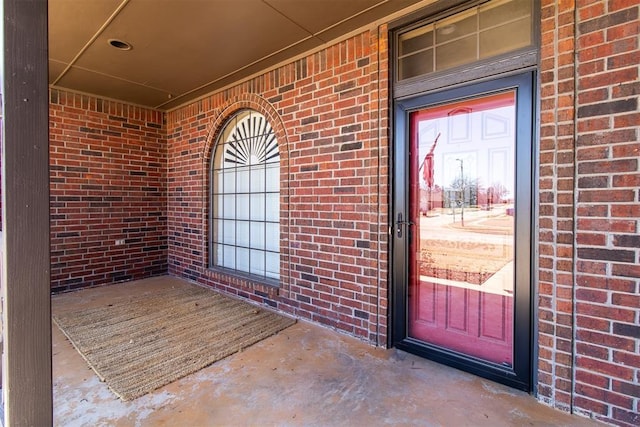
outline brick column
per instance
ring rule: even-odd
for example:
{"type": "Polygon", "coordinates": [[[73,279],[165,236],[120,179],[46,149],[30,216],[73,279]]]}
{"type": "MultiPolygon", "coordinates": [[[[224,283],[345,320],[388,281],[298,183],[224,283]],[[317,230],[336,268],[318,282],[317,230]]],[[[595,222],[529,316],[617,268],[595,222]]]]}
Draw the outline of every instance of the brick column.
{"type": "Polygon", "coordinates": [[[638,108],[640,54],[638,32],[640,27],[638,2],[617,0],[603,1],[546,1],[542,2],[541,92],[539,171],[540,175],[539,230],[539,320],[538,396],[541,400],[558,408],[619,425],[640,425],[640,325],[640,235],[640,169],[638,160],[640,119],[638,108]]]}
{"type": "Polygon", "coordinates": [[[577,162],[576,247],[576,342],[574,411],[620,425],[640,425],[639,405],[640,395],[640,300],[638,255],[640,251],[640,208],[638,188],[640,184],[638,129],[640,124],[638,108],[640,50],[638,45],[639,9],[637,1],[610,0],[596,2],[578,1],[577,70],[579,94],[577,102],[577,162]]]}
{"type": "Polygon", "coordinates": [[[564,410],[571,410],[573,293],[574,163],[574,75],[574,2],[546,0],[542,2],[541,28],[542,38],[540,73],[541,79],[541,92],[539,172],[539,263],[538,280],[539,298],[538,302],[539,330],[538,390],[540,400],[564,410]]]}

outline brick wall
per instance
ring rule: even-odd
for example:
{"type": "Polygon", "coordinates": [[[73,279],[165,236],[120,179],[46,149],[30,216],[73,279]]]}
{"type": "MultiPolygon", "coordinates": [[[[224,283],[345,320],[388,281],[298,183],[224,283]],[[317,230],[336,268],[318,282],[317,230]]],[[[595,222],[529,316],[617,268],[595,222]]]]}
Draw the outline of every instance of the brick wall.
{"type": "Polygon", "coordinates": [[[163,123],[163,113],[129,105],[51,89],[50,103],[51,288],[53,292],[163,274],[167,271],[166,192],[166,130],[163,123]],[[124,244],[116,245],[116,240],[124,239],[124,244]]]}
{"type": "Polygon", "coordinates": [[[574,177],[574,152],[575,148],[574,127],[574,31],[573,8],[569,2],[543,1],[541,16],[540,103],[539,188],[538,285],[539,292],[538,305],[539,327],[538,348],[539,353],[538,370],[538,396],[560,408],[570,411],[572,396],[573,279],[574,177]]]}
{"type": "MultiPolygon", "coordinates": [[[[169,272],[335,328],[385,346],[388,320],[388,218],[389,170],[388,51],[385,27],[362,34],[166,114],[166,128],[161,113],[53,90],[51,100],[52,288],[61,290],[169,272]],[[279,140],[281,157],[281,283],[279,289],[208,270],[208,164],[218,132],[237,109],[254,108],[269,118],[279,140]],[[125,246],[115,246],[115,239],[125,239],[125,246]]],[[[538,399],[558,408],[620,425],[638,425],[640,386],[640,193],[638,97],[639,93],[638,0],[566,1],[541,0],[539,174],[537,283],[538,399]]]]}
{"type": "Polygon", "coordinates": [[[543,2],[542,15],[540,176],[539,312],[540,322],[539,397],[554,406],[618,425],[640,425],[640,270],[639,266],[640,244],[640,193],[639,142],[640,116],[638,109],[640,49],[638,45],[639,11],[638,1],[612,1],[543,2]]]}
{"type": "Polygon", "coordinates": [[[169,273],[198,281],[384,345],[386,341],[387,309],[387,228],[388,160],[387,61],[386,30],[380,38],[376,29],[372,30],[167,114],[168,145],[168,197],[169,273]],[[231,114],[241,108],[254,108],[269,118],[279,140],[281,157],[281,278],[279,289],[210,271],[207,267],[208,163],[218,131],[231,114]]]}

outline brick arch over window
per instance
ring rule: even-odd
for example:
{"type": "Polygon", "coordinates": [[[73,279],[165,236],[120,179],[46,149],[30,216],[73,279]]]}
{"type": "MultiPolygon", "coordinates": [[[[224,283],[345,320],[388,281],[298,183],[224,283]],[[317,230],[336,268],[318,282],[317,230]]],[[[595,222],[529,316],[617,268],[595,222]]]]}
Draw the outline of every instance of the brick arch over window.
{"type": "Polygon", "coordinates": [[[213,279],[235,286],[263,291],[272,295],[276,294],[285,295],[289,288],[289,212],[288,202],[289,186],[289,147],[287,134],[282,119],[272,105],[264,99],[254,94],[245,94],[230,100],[217,111],[212,120],[202,155],[204,202],[203,229],[205,231],[202,263],[205,275],[213,279]],[[280,269],[279,289],[254,280],[250,277],[225,277],[224,272],[210,269],[210,248],[209,239],[211,227],[210,214],[211,201],[210,197],[211,173],[211,162],[216,150],[221,134],[225,129],[230,120],[242,112],[247,110],[256,112],[264,116],[272,128],[278,143],[280,162],[280,269]]]}
{"type": "Polygon", "coordinates": [[[207,139],[203,152],[204,163],[208,164],[210,157],[213,153],[215,143],[220,132],[229,119],[234,115],[240,111],[246,109],[254,110],[265,116],[271,125],[279,142],[281,161],[281,167],[286,166],[288,170],[288,140],[285,128],[281,118],[274,107],[269,102],[263,98],[254,94],[248,94],[232,99],[219,109],[219,113],[215,115],[209,128],[207,139]]]}

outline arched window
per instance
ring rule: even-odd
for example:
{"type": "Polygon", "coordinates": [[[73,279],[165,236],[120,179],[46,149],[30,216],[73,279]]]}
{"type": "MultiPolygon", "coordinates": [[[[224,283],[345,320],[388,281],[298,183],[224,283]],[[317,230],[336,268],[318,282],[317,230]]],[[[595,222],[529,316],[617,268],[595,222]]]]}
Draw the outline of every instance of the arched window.
{"type": "Polygon", "coordinates": [[[211,158],[210,213],[210,267],[222,267],[268,279],[279,279],[280,253],[280,157],[277,139],[272,127],[263,115],[253,110],[242,110],[229,119],[218,138],[214,154],[211,158]]]}

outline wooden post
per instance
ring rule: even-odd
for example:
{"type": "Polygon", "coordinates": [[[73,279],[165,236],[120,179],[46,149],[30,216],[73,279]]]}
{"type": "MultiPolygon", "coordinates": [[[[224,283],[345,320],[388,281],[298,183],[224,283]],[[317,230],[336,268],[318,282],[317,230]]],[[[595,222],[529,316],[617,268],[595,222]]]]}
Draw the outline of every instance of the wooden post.
{"type": "Polygon", "coordinates": [[[4,22],[3,55],[4,65],[3,92],[2,210],[3,237],[2,282],[4,342],[3,367],[3,383],[5,426],[46,426],[52,424],[51,327],[49,235],[49,195],[47,9],[47,0],[4,0],[4,22]]]}

